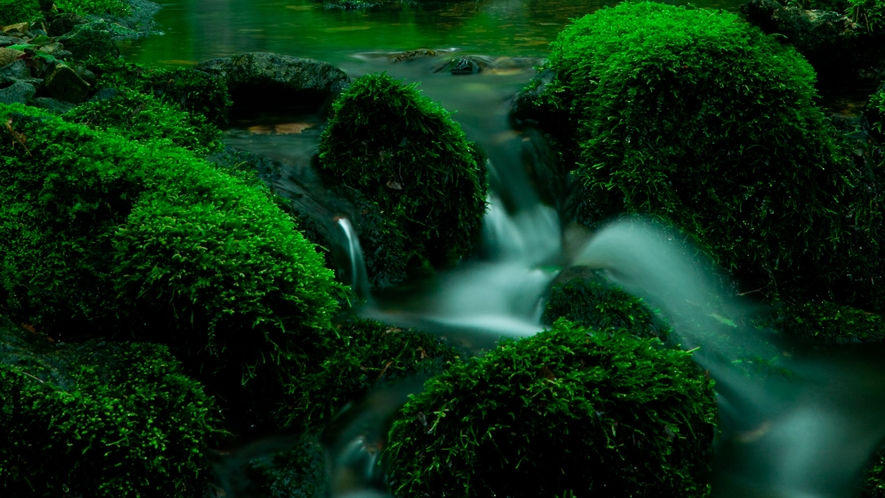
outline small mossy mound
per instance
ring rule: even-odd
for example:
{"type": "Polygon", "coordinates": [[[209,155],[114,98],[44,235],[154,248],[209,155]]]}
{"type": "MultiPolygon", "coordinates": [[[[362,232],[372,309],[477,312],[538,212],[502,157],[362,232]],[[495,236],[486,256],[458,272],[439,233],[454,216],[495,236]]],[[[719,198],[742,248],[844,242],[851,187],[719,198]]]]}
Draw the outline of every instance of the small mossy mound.
{"type": "Polygon", "coordinates": [[[349,402],[365,394],[374,387],[401,380],[416,374],[436,374],[459,359],[457,351],[430,334],[388,326],[374,320],[355,320],[337,325],[335,334],[329,334],[318,348],[324,352],[322,364],[300,372],[290,387],[288,404],[278,414],[286,426],[305,428],[309,430],[319,429],[332,420],[335,414],[349,402]]]}
{"type": "Polygon", "coordinates": [[[409,267],[448,264],[470,253],[479,236],[482,217],[485,210],[486,182],[484,164],[476,150],[446,110],[423,95],[413,85],[406,85],[383,73],[366,75],[358,79],[337,99],[319,148],[319,169],[329,183],[357,191],[365,204],[366,220],[360,234],[371,278],[376,285],[386,285],[402,279],[409,267]]]}
{"type": "Polygon", "coordinates": [[[544,88],[535,104],[555,117],[544,125],[556,136],[567,164],[577,162],[575,175],[583,190],[579,219],[593,226],[623,212],[637,212],[661,219],[690,233],[745,289],[803,293],[811,298],[831,292],[841,301],[885,305],[885,297],[869,282],[880,275],[878,223],[883,213],[864,186],[868,174],[847,158],[845,143],[815,104],[814,73],[810,66],[796,51],[728,13],[647,2],[625,2],[574,21],[552,44],[547,66],[557,74],[544,88]]]}
{"type": "MultiPolygon", "coordinates": [[[[52,354],[57,360],[69,350],[78,362],[64,361],[68,370],[59,378],[58,370],[48,367],[59,362],[47,360],[7,363],[8,351],[0,351],[0,488],[5,496],[62,496],[125,497],[154,496],[185,497],[199,496],[211,465],[207,457],[210,438],[220,430],[212,399],[205,395],[200,384],[182,374],[180,366],[164,346],[138,343],[119,344],[90,341],[80,345],[57,348],[52,354]]],[[[3,327],[11,325],[4,320],[3,327]]]]}
{"type": "Polygon", "coordinates": [[[608,283],[603,277],[595,276],[590,279],[573,280],[553,285],[541,321],[550,325],[561,317],[586,328],[601,330],[612,328],[624,329],[635,336],[646,338],[655,337],[665,341],[671,329],[648,309],[641,299],[624,292],[621,288],[608,283]]]}
{"type": "Polygon", "coordinates": [[[638,339],[622,330],[592,331],[559,319],[550,330],[520,341],[505,340],[484,358],[455,366],[427,382],[424,392],[411,398],[391,430],[388,449],[390,482],[396,496],[509,496],[514,497],[563,496],[650,496],[669,497],[706,496],[710,487],[705,483],[712,451],[716,405],[710,380],[698,371],[687,352],[665,349],[657,339],[638,339]]]}
{"type": "Polygon", "coordinates": [[[43,15],[40,5],[39,0],[0,0],[0,26],[23,22],[30,22],[41,19],[43,15]]]}
{"type": "Polygon", "coordinates": [[[222,126],[226,124],[230,108],[233,104],[225,80],[207,73],[188,68],[163,69],[159,68],[151,69],[138,64],[128,63],[119,58],[103,59],[89,58],[86,62],[87,67],[97,75],[96,88],[130,89],[142,93],[152,95],[162,102],[178,106],[192,116],[202,114],[211,124],[222,126]]]}
{"type": "Polygon", "coordinates": [[[190,114],[173,105],[163,103],[152,95],[125,89],[110,98],[95,100],[82,104],[62,116],[68,122],[84,124],[98,130],[113,131],[128,140],[139,141],[165,139],[176,145],[202,155],[221,149],[221,131],[214,125],[209,123],[202,114],[190,114]]]}
{"type": "Polygon", "coordinates": [[[778,307],[776,313],[766,324],[789,335],[830,344],[885,343],[885,322],[880,315],[866,312],[858,309],[829,302],[812,302],[790,305],[783,304],[778,307]]]}
{"type": "Polygon", "coordinates": [[[313,344],[329,330],[343,287],[333,281],[316,249],[294,229],[294,220],[276,207],[267,190],[241,181],[184,150],[165,144],[129,142],[113,132],[98,132],[25,106],[0,106],[0,119],[9,125],[0,134],[0,303],[18,323],[32,324],[37,330],[67,340],[76,332],[164,342],[207,382],[216,371],[225,371],[225,387],[239,386],[257,375],[259,369],[270,369],[264,377],[278,392],[297,370],[297,365],[312,358],[313,344]]]}

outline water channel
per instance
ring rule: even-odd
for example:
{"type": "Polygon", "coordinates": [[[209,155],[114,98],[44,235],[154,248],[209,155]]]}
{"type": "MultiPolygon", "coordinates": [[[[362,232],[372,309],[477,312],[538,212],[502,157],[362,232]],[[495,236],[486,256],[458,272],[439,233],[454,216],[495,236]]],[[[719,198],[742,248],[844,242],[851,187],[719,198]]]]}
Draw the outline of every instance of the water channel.
{"type": "MultiPolygon", "coordinates": [[[[525,336],[539,331],[538,297],[560,268],[578,262],[619,271],[621,285],[654,300],[677,318],[699,312],[682,310],[686,292],[713,293],[702,280],[684,280],[692,265],[664,247],[642,251],[633,249],[657,247],[643,230],[627,233],[622,226],[613,226],[594,237],[562,224],[547,192],[553,187],[534,184],[525,173],[542,163],[544,146],[534,135],[513,129],[508,117],[512,97],[535,75],[534,67],[545,57],[548,44],[569,21],[611,3],[589,0],[484,0],[363,10],[328,9],[316,1],[186,0],[164,3],[156,19],[164,34],[132,42],[123,48],[126,59],[153,67],[191,65],[207,59],[253,51],[267,51],[328,61],[354,77],[381,71],[409,82],[418,82],[424,94],[443,105],[489,158],[493,193],[485,223],[482,255],[426,284],[408,299],[396,290],[370,297],[364,314],[386,321],[448,335],[470,347],[489,348],[500,335],[525,336]],[[460,55],[480,56],[492,61],[491,69],[475,75],[459,76],[433,70],[460,55]],[[422,48],[436,50],[438,55],[395,63],[391,54],[422,48]],[[662,299],[675,293],[683,296],[675,302],[662,299]]],[[[725,428],[752,440],[753,444],[725,446],[716,468],[714,496],[848,497],[864,463],[885,432],[885,400],[877,387],[885,380],[864,357],[842,362],[811,356],[794,364],[799,378],[776,385],[764,385],[731,375],[728,351],[711,348],[697,359],[716,376],[720,386],[720,410],[725,428]]],[[[237,122],[225,134],[225,143],[277,159],[289,168],[277,188],[287,190],[287,176],[305,168],[317,145],[323,123],[319,116],[283,115],[237,122]]],[[[334,464],[364,466],[374,460],[356,438],[337,444],[342,448],[334,464]]],[[[364,486],[331,493],[335,496],[383,496],[383,492],[370,484],[379,480],[368,470],[364,486]]],[[[687,342],[707,345],[710,339],[684,319],[681,333],[687,342]]],[[[695,5],[737,12],[740,2],[712,0],[695,5]]],[[[743,337],[741,347],[744,351],[770,344],[759,337],[743,337]]],[[[356,254],[356,242],[349,233],[346,252],[356,254]]],[[[375,410],[396,410],[396,404],[375,406],[375,410]]],[[[349,273],[360,274],[356,263],[349,273]]],[[[748,304],[734,301],[735,309],[748,304]]]]}

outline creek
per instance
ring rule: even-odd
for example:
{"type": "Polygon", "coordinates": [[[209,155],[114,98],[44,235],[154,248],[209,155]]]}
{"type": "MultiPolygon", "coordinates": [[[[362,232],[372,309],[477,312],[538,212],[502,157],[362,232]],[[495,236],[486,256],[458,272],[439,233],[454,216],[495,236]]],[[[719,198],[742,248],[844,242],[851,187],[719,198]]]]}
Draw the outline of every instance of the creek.
{"type": "MultiPolygon", "coordinates": [[[[563,187],[551,177],[544,141],[531,131],[514,130],[508,117],[512,97],[528,83],[551,42],[568,21],[613,2],[590,0],[483,0],[425,6],[415,5],[383,10],[331,10],[312,0],[181,0],[165,3],[155,20],[165,34],[131,42],[122,49],[127,60],[155,67],[191,65],[207,59],[254,51],[267,51],[328,61],[355,77],[381,71],[408,82],[418,82],[423,93],[443,105],[488,157],[492,194],[484,225],[483,245],[476,257],[431,279],[370,295],[363,280],[357,240],[345,219],[340,221],[342,252],[350,255],[349,274],[368,301],[361,313],[392,324],[417,327],[476,350],[488,349],[502,335],[520,337],[539,332],[540,300],[545,288],[561,269],[577,262],[605,269],[612,280],[661,307],[686,347],[701,347],[694,357],[717,381],[722,434],[715,464],[714,497],[850,497],[871,452],[885,434],[885,377],[873,355],[845,349],[825,354],[793,344],[782,344],[761,332],[717,340],[733,332],[726,320],[717,327],[697,327],[724,307],[737,314],[754,306],[721,293],[676,250],[643,223],[613,225],[594,235],[561,221],[556,207],[563,187]],[[748,377],[735,368],[736,351],[768,357],[791,351],[785,364],[795,375],[779,380],[748,377]],[[490,60],[490,69],[474,75],[458,76],[433,70],[463,54],[490,60]],[[436,55],[395,63],[390,55],[422,48],[436,50],[436,55]],[[718,294],[717,304],[704,304],[718,294]]],[[[321,116],[263,115],[236,122],[225,133],[225,143],[279,160],[287,168],[275,188],[292,192],[316,148],[323,125],[321,116]]],[[[335,440],[329,463],[332,496],[385,496],[370,439],[384,436],[370,433],[405,400],[405,391],[371,395],[356,418],[372,420],[367,431],[342,430],[335,440]],[[336,486],[347,474],[349,486],[336,486]]],[[[707,0],[695,5],[737,11],[740,2],[707,0]]],[[[226,497],[237,496],[236,488],[228,488],[226,497]]]]}

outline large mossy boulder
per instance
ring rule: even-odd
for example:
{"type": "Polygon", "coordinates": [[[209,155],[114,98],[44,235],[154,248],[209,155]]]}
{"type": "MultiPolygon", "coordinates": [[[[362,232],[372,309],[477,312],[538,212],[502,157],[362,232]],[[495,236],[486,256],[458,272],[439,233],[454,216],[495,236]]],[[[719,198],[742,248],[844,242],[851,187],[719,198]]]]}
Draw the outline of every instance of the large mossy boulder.
{"type": "Polygon", "coordinates": [[[37,334],[20,328],[0,316],[0,492],[5,496],[70,496],[115,497],[164,496],[180,498],[200,496],[211,466],[207,451],[213,438],[220,434],[220,420],[213,401],[197,382],[183,375],[181,367],[165,346],[143,343],[122,344],[93,340],[81,344],[55,345],[37,334]]]}
{"type": "Polygon", "coordinates": [[[858,166],[847,157],[845,142],[815,105],[814,71],[793,48],[782,44],[732,14],[647,2],[625,2],[574,21],[552,44],[547,68],[557,73],[533,104],[548,119],[542,125],[555,136],[566,164],[575,164],[574,175],[583,190],[579,220],[594,226],[625,212],[647,214],[683,229],[741,284],[742,290],[794,292],[811,297],[828,295],[860,306],[883,307],[885,300],[874,284],[882,272],[878,256],[882,211],[868,180],[879,173],[858,166]]]}
{"type": "Polygon", "coordinates": [[[505,340],[486,357],[456,366],[427,382],[424,392],[411,398],[391,430],[388,449],[390,484],[396,496],[508,496],[512,497],[615,496],[697,497],[708,495],[707,475],[711,458],[716,405],[710,381],[695,367],[689,353],[664,348],[658,339],[638,339],[621,329],[591,330],[559,320],[551,330],[520,341],[505,340]]]}
{"type": "Polygon", "coordinates": [[[166,344],[207,382],[222,382],[229,400],[236,400],[238,387],[259,376],[278,393],[303,362],[310,361],[318,338],[332,329],[331,319],[338,309],[337,299],[343,292],[313,246],[295,229],[293,219],[278,209],[267,190],[238,179],[168,142],[131,142],[112,132],[94,131],[82,125],[68,123],[45,112],[21,106],[0,106],[0,118],[6,125],[0,134],[0,303],[18,323],[29,323],[38,331],[66,340],[89,335],[128,337],[166,344]]]}
{"type": "Polygon", "coordinates": [[[389,285],[403,279],[410,268],[450,264],[469,254],[479,238],[487,188],[484,163],[474,145],[466,140],[465,135],[446,110],[423,95],[413,85],[406,85],[383,73],[362,76],[336,100],[319,148],[319,169],[329,184],[341,186],[347,191],[355,192],[359,206],[358,229],[372,283],[377,286],[389,285]]]}

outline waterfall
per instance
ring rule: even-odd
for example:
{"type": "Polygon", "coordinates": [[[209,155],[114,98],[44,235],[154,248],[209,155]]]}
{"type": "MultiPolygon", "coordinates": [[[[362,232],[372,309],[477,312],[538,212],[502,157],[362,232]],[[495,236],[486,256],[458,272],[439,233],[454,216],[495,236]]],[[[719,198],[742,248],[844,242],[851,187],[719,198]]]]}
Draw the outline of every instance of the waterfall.
{"type": "MultiPolygon", "coordinates": [[[[606,270],[609,279],[633,293],[661,307],[685,347],[700,348],[692,354],[695,361],[710,372],[718,395],[721,436],[715,452],[714,497],[852,497],[866,463],[885,434],[885,370],[881,365],[881,352],[865,354],[843,348],[839,357],[831,354],[824,358],[814,350],[791,356],[782,355],[784,339],[769,331],[737,326],[732,322],[718,319],[727,309],[733,316],[752,309],[750,304],[721,292],[673,237],[641,220],[620,220],[602,229],[586,246],[575,263],[606,270]],[[789,374],[749,374],[737,366],[742,358],[778,358],[778,369],[789,374]]],[[[801,345],[791,344],[791,350],[801,345]]]]}
{"type": "Polygon", "coordinates": [[[349,220],[344,217],[340,217],[336,221],[346,236],[347,244],[346,250],[350,261],[350,271],[349,275],[351,288],[359,299],[368,299],[370,296],[369,286],[365,262],[359,241],[358,236],[349,220]]]}

